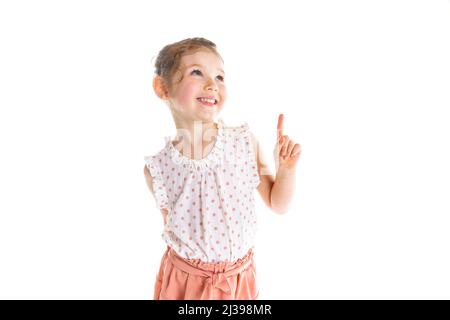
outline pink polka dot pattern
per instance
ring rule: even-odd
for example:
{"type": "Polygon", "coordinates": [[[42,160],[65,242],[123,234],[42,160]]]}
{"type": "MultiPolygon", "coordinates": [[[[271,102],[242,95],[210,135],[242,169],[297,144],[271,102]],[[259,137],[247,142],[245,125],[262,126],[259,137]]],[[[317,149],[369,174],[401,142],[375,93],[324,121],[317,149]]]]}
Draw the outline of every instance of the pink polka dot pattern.
{"type": "Polygon", "coordinates": [[[236,127],[227,126],[219,119],[217,137],[209,154],[199,160],[190,159],[182,154],[173,145],[170,137],[166,137],[166,146],[153,156],[148,156],[144,158],[152,176],[155,200],[158,209],[168,209],[168,218],[161,236],[166,243],[185,259],[199,259],[205,262],[232,262],[245,256],[249,249],[253,247],[257,228],[257,220],[254,204],[254,189],[258,186],[260,179],[257,171],[255,151],[251,142],[251,133],[247,123],[236,127]]]}

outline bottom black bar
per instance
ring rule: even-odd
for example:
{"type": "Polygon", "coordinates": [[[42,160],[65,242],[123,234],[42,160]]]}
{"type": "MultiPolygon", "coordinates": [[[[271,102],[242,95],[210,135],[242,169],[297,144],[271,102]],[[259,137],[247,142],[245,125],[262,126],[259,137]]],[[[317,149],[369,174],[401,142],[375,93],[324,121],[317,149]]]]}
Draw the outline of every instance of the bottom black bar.
{"type": "Polygon", "coordinates": [[[34,318],[39,317],[63,319],[67,316],[83,319],[87,317],[109,317],[128,319],[151,319],[155,318],[170,319],[300,319],[305,317],[313,319],[326,319],[345,318],[364,319],[368,317],[375,317],[381,319],[388,317],[400,317],[411,316],[415,318],[422,317],[428,319],[448,314],[448,300],[258,300],[254,301],[232,300],[217,301],[191,300],[180,301],[128,300],[2,300],[2,312],[12,311],[17,318],[28,314],[34,318]]]}

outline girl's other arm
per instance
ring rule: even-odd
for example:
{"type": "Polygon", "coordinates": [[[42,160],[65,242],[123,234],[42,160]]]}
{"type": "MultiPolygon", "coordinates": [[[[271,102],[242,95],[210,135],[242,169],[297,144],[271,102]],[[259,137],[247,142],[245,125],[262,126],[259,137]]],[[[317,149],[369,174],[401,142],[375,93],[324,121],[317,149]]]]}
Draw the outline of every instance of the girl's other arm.
{"type": "MultiPolygon", "coordinates": [[[[144,166],[144,174],[146,181],[148,187],[153,197],[154,197],[153,184],[153,179],[147,166],[144,166]]],[[[161,212],[163,216],[164,224],[166,224],[168,211],[167,209],[160,209],[161,212]]]]}

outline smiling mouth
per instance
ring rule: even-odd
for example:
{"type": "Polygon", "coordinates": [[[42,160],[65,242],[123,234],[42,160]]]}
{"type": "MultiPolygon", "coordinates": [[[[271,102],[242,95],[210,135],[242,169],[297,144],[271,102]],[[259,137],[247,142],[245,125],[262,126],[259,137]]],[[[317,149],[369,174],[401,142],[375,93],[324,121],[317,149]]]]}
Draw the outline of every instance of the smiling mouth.
{"type": "Polygon", "coordinates": [[[212,107],[217,104],[217,100],[213,99],[209,99],[207,100],[199,98],[196,99],[201,103],[206,106],[212,107]],[[214,100],[214,102],[211,102],[211,100],[214,100]]]}

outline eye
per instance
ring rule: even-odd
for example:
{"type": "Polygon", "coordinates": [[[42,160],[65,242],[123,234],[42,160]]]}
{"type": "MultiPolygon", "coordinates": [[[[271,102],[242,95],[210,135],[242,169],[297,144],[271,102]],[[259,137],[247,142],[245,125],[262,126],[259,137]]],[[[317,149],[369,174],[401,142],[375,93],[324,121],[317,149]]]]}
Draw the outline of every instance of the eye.
{"type": "MultiPolygon", "coordinates": [[[[199,69],[195,69],[190,73],[193,74],[194,72],[201,75],[202,74],[200,70],[199,69]]],[[[219,76],[216,77],[220,79],[219,80],[223,82],[224,81],[224,77],[223,77],[219,75],[219,76]]]]}

